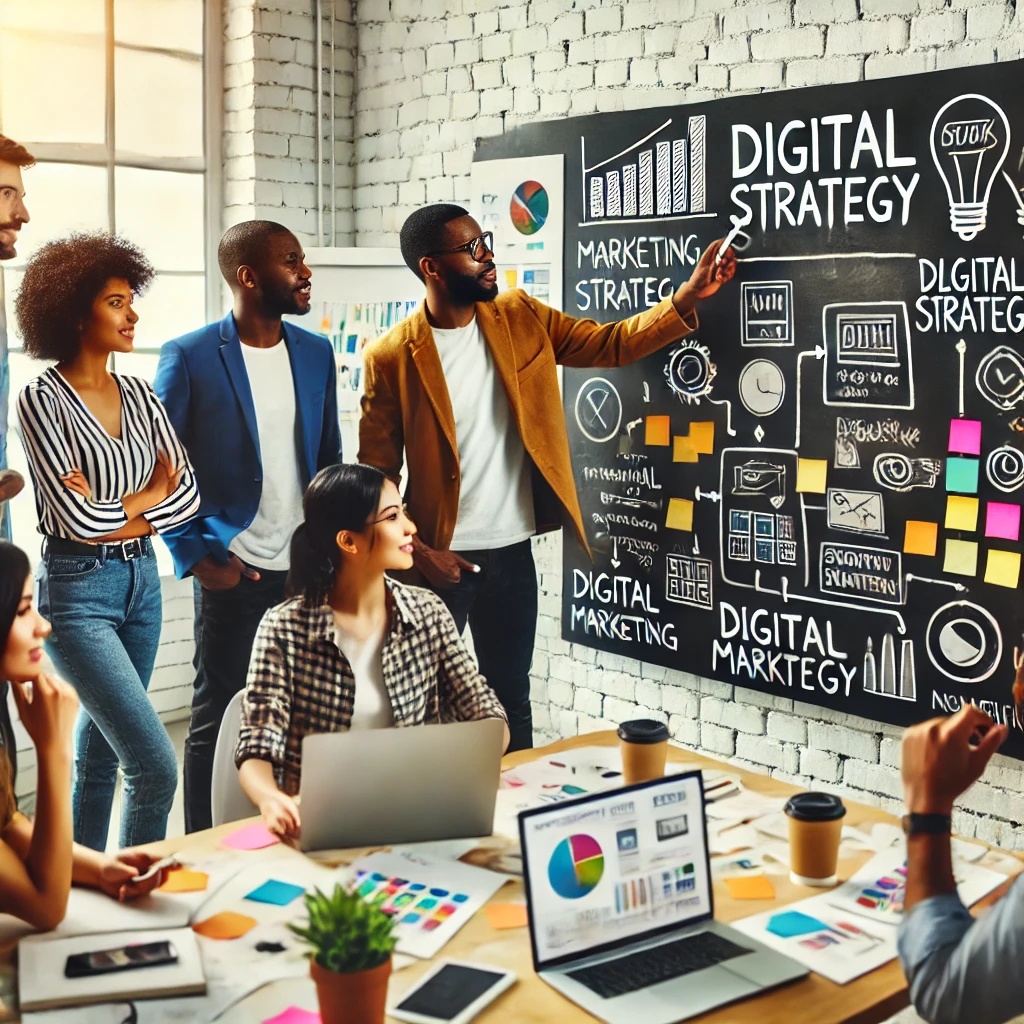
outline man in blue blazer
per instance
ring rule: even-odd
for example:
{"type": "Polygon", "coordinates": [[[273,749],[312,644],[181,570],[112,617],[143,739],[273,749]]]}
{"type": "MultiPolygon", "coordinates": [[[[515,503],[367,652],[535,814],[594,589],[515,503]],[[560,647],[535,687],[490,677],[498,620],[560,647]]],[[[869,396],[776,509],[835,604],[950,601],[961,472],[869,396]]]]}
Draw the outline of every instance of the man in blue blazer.
{"type": "Polygon", "coordinates": [[[210,828],[212,768],[217,737],[227,704],[244,685],[255,632],[265,611],[283,600],[291,535],[302,520],[302,494],[319,469],[341,460],[333,348],[326,338],[281,321],[284,314],[304,314],[310,310],[310,275],[299,240],[284,226],[268,221],[248,221],[228,229],[219,246],[219,266],[233,293],[233,310],[224,319],[162,346],[154,387],[192,461],[201,496],[200,514],[186,525],[164,533],[178,577],[195,577],[198,612],[196,675],[184,766],[186,832],[210,828]]]}

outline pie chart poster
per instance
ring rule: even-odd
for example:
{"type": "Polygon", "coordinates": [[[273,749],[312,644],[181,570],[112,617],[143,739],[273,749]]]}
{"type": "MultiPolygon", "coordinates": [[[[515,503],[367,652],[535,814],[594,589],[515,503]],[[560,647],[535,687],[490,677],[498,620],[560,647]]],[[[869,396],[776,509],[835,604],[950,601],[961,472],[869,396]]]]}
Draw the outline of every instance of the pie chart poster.
{"type": "Polygon", "coordinates": [[[1014,651],[1021,642],[1021,505],[1024,500],[1024,108],[1021,61],[925,75],[586,117],[512,132],[486,155],[564,152],[566,173],[565,310],[607,323],[644,313],[688,278],[704,247],[737,226],[741,258],[734,281],[702,305],[697,331],[628,367],[565,370],[564,409],[590,556],[569,528],[565,530],[562,633],[566,641],[902,726],[974,702],[1012,727],[1007,752],[1024,757],[1024,737],[1013,707],[1014,651]]]}

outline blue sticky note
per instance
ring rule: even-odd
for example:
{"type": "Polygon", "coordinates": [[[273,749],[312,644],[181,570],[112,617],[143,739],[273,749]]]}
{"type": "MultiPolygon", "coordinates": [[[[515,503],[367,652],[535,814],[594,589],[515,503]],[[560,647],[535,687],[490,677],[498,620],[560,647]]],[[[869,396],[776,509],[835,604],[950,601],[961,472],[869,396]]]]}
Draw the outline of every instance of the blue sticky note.
{"type": "Polygon", "coordinates": [[[270,879],[246,895],[244,898],[252,901],[281,906],[285,906],[291,903],[306,891],[303,887],[275,880],[270,879]]]}
{"type": "Polygon", "coordinates": [[[824,930],[829,930],[829,926],[809,915],[796,911],[787,911],[772,916],[769,920],[766,927],[767,931],[782,938],[790,938],[824,930]]]}
{"type": "Polygon", "coordinates": [[[946,491],[950,492],[974,494],[978,492],[979,463],[978,459],[950,456],[946,463],[946,491]]]}

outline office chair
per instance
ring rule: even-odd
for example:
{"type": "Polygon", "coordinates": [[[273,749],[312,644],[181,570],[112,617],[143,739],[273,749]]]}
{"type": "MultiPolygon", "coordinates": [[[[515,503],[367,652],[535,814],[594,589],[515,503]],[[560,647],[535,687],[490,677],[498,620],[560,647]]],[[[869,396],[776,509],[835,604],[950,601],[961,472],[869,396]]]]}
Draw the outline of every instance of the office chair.
{"type": "Polygon", "coordinates": [[[218,735],[213,764],[211,794],[212,823],[214,827],[224,823],[254,816],[260,813],[244,793],[238,778],[238,771],[234,762],[234,753],[240,729],[240,707],[244,689],[233,696],[226,709],[218,735]]]}

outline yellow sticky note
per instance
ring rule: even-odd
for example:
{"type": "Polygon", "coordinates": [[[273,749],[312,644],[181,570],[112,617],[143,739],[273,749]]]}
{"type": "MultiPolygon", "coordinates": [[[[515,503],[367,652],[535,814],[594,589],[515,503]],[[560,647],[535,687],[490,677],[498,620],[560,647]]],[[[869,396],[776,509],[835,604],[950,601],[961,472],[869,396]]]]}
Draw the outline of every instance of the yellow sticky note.
{"type": "Polygon", "coordinates": [[[528,924],[527,909],[524,904],[510,903],[489,903],[484,906],[484,913],[491,927],[497,929],[507,929],[524,927],[528,924]]]}
{"type": "Polygon", "coordinates": [[[796,492],[825,494],[828,460],[816,460],[799,458],[797,466],[796,492]]]}
{"type": "Polygon", "coordinates": [[[692,438],[685,436],[676,436],[673,440],[673,462],[680,463],[696,463],[699,461],[698,456],[698,452],[693,442],[692,438]]]}
{"type": "Polygon", "coordinates": [[[646,418],[645,431],[645,443],[650,446],[669,446],[671,442],[670,437],[670,417],[663,415],[653,415],[646,418]]]}
{"type": "Polygon", "coordinates": [[[729,891],[733,899],[774,899],[776,894],[771,882],[765,875],[752,875],[748,876],[727,877],[723,880],[729,891]]]}
{"type": "Polygon", "coordinates": [[[203,891],[207,889],[209,881],[207,873],[180,868],[169,872],[163,884],[159,887],[158,891],[174,893],[179,893],[203,891]]]}
{"type": "Polygon", "coordinates": [[[1011,588],[1017,588],[1019,580],[1021,561],[1021,553],[1001,550],[989,550],[984,580],[988,583],[1011,588]]]}
{"type": "Polygon", "coordinates": [[[694,502],[688,499],[678,498],[670,498],[665,527],[685,531],[692,531],[694,502]]]}
{"type": "Polygon", "coordinates": [[[713,420],[703,422],[693,422],[690,426],[689,437],[699,455],[710,455],[714,453],[714,442],[715,424],[713,420]]]}
{"type": "Polygon", "coordinates": [[[256,926],[257,922],[254,918],[233,912],[228,911],[219,913],[193,925],[193,929],[196,933],[213,939],[228,940],[239,938],[256,926]]]}
{"type": "Polygon", "coordinates": [[[948,495],[947,500],[944,528],[972,532],[976,530],[979,511],[979,499],[972,497],[953,495],[948,495]]]}
{"type": "Polygon", "coordinates": [[[905,537],[903,548],[904,553],[934,556],[936,552],[938,524],[934,522],[918,521],[911,520],[906,522],[905,537]]]}
{"type": "Polygon", "coordinates": [[[970,576],[976,575],[978,558],[978,544],[975,542],[947,539],[946,544],[943,571],[954,574],[970,576]]]}

